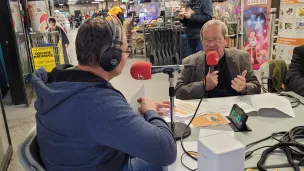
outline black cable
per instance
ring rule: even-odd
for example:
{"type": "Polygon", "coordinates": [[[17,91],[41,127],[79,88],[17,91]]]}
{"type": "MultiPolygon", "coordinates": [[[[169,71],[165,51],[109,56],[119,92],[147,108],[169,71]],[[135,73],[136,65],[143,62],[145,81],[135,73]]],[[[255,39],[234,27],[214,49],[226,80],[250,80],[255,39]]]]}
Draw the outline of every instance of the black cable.
{"type": "Polygon", "coordinates": [[[298,166],[301,166],[304,161],[304,156],[303,159],[299,162],[298,166]]]}
{"type": "MultiPolygon", "coordinates": [[[[204,90],[204,95],[200,100],[198,105],[193,116],[185,129],[182,135],[180,140],[181,142],[181,146],[184,152],[184,154],[185,154],[196,161],[197,161],[197,158],[191,155],[185,148],[183,144],[183,137],[187,130],[188,129],[189,129],[192,122],[196,116],[202,101],[205,96],[205,99],[207,95],[206,88],[206,78],[205,71],[199,66],[193,66],[197,68],[198,68],[203,72],[204,78],[203,86],[204,90]]],[[[193,169],[190,169],[186,166],[183,164],[187,169],[191,170],[193,169]]],[[[183,163],[182,159],[184,158],[181,158],[181,163],[183,163]]],[[[196,168],[195,170],[197,170],[196,168]]]]}
{"type": "MultiPolygon", "coordinates": [[[[286,132],[281,132],[273,133],[269,136],[267,137],[247,145],[246,148],[249,148],[259,143],[267,140],[272,138],[278,141],[278,143],[273,146],[272,146],[265,150],[264,151],[257,165],[258,169],[261,171],[267,171],[263,166],[269,154],[270,154],[275,151],[273,150],[279,149],[286,155],[288,162],[292,168],[296,171],[300,171],[298,166],[301,166],[304,161],[304,144],[302,144],[297,140],[304,140],[304,126],[299,126],[291,129],[290,131],[286,132]],[[276,137],[280,136],[281,138],[279,139],[276,137]],[[296,163],[298,160],[298,164],[296,163]]],[[[246,152],[246,158],[252,155],[253,152],[262,148],[266,148],[266,146],[264,146],[251,151],[246,152]]]]}
{"type": "Polygon", "coordinates": [[[260,147],[251,151],[249,151],[245,152],[245,159],[246,159],[251,156],[254,152],[264,148],[270,148],[273,146],[264,146],[260,147]]]}
{"type": "MultiPolygon", "coordinates": [[[[194,169],[194,170],[190,168],[183,163],[183,159],[186,154],[187,153],[183,153],[180,160],[181,160],[182,165],[189,170],[194,171],[198,170],[196,169],[194,169]]],[[[188,152],[190,152],[189,150],[188,152]]]]}

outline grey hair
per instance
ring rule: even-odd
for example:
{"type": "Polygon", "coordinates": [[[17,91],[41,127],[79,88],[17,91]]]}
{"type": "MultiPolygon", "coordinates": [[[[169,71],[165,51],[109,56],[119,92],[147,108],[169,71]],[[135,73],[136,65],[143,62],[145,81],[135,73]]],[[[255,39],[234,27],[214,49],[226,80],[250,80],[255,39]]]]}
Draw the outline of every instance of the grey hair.
{"type": "Polygon", "coordinates": [[[202,33],[204,29],[209,27],[212,26],[216,25],[221,27],[222,28],[222,32],[225,39],[226,38],[228,37],[228,28],[225,23],[219,20],[211,20],[207,22],[206,22],[201,29],[201,36],[202,38],[202,33]]]}

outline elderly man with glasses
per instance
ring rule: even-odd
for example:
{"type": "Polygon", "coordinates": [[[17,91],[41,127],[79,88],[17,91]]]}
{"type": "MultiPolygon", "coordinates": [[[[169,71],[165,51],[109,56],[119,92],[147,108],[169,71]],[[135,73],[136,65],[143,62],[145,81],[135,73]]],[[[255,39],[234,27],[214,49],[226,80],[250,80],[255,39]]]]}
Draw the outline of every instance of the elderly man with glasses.
{"type": "Polygon", "coordinates": [[[176,86],[176,97],[183,100],[205,98],[222,97],[243,95],[258,94],[261,92],[260,84],[252,69],[250,57],[248,53],[244,51],[233,48],[225,48],[227,44],[226,40],[228,32],[227,26],[222,21],[216,20],[211,20],[204,25],[201,30],[201,39],[204,51],[201,51],[188,57],[183,60],[183,64],[195,65],[201,67],[205,73],[203,73],[199,68],[188,68],[183,70],[180,77],[178,78],[176,86]],[[214,67],[214,71],[210,73],[210,66],[207,65],[206,60],[206,54],[211,51],[216,51],[219,56],[218,64],[214,67]],[[204,82],[206,86],[204,89],[204,82]]]}

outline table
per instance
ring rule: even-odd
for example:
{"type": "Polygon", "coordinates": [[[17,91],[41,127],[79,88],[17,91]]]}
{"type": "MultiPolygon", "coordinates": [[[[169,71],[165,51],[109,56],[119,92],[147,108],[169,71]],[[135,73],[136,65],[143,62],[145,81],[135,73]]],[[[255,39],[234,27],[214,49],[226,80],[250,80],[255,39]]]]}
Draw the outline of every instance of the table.
{"type": "MultiPolygon", "coordinates": [[[[258,116],[250,116],[248,119],[247,124],[252,130],[252,132],[240,133],[235,133],[235,138],[245,145],[255,141],[259,140],[268,136],[273,132],[288,131],[294,127],[304,125],[304,114],[301,112],[304,111],[304,106],[301,105],[296,108],[294,108],[295,118],[285,117],[287,118],[274,118],[258,116]]],[[[272,169],[277,168],[281,168],[288,167],[285,169],[279,169],[279,171],[292,171],[293,169],[289,168],[288,169],[289,165],[286,159],[286,156],[281,154],[273,154],[268,157],[265,164],[265,168],[272,169]]],[[[180,159],[183,152],[180,142],[178,140],[177,145],[178,154],[176,162],[172,165],[168,167],[168,171],[187,171],[187,169],[181,164],[180,159]]],[[[251,168],[256,169],[257,163],[261,156],[263,149],[262,149],[253,153],[252,157],[245,161],[245,168],[251,168]]],[[[200,128],[192,128],[192,132],[190,136],[183,141],[185,142],[196,141],[199,135],[200,128]]],[[[262,146],[269,145],[273,145],[278,142],[274,140],[269,140],[256,145],[250,149],[255,149],[262,146]]],[[[213,127],[205,128],[203,129],[224,130],[232,130],[229,125],[222,125],[213,127]]],[[[304,101],[304,98],[292,92],[287,93],[291,95],[298,98],[302,101],[304,101]]],[[[193,169],[197,168],[194,165],[193,169]]]]}

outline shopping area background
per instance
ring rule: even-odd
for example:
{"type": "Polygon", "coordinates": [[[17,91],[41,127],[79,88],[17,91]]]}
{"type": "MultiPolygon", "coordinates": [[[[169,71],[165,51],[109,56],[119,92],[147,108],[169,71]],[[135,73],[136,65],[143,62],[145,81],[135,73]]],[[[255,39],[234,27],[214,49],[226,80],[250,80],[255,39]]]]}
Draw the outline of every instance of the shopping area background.
{"type": "MultiPolygon", "coordinates": [[[[189,55],[186,31],[187,25],[180,22],[178,15],[186,6],[186,1],[157,2],[145,0],[135,1],[88,1],[87,3],[71,1],[31,1],[22,0],[20,1],[7,1],[7,8],[2,10],[5,6],[1,6],[1,11],[6,14],[1,20],[1,46],[8,40],[12,40],[11,44],[0,50],[0,80],[2,96],[8,115],[9,126],[11,130],[12,143],[3,143],[4,155],[11,145],[16,152],[16,147],[21,141],[25,133],[33,126],[34,118],[33,100],[36,98],[30,80],[31,73],[42,65],[49,71],[59,64],[68,63],[76,65],[75,38],[79,27],[87,19],[102,16],[112,12],[117,16],[122,14],[124,18],[120,20],[123,24],[124,30],[127,35],[129,58],[127,65],[120,80],[112,80],[119,90],[126,93],[126,98],[131,98],[138,88],[131,90],[121,84],[132,79],[128,72],[133,62],[148,61],[156,66],[181,64],[182,60],[189,55]],[[42,56],[46,57],[44,61],[38,60],[42,56]],[[8,49],[15,49],[15,51],[8,51],[8,49]],[[22,105],[16,109],[15,105],[22,105]],[[17,113],[26,113],[21,116],[17,113]]],[[[290,3],[286,1],[276,1],[229,0],[222,2],[212,2],[212,19],[217,19],[225,22],[228,27],[227,47],[241,49],[247,51],[250,55],[252,66],[260,82],[262,76],[261,69],[266,62],[277,60],[283,60],[287,65],[290,63],[294,47],[303,45],[304,15],[303,2],[297,1],[290,3]]],[[[153,77],[159,82],[151,82],[146,84],[147,93],[152,99],[162,100],[167,98],[167,76],[158,75],[153,77]],[[159,89],[158,94],[148,91],[152,89],[159,89]]],[[[4,130],[0,138],[4,141],[9,139],[4,130]]],[[[20,165],[15,155],[12,165],[20,165]]],[[[0,152],[0,164],[3,157],[0,152]]],[[[139,87],[136,82],[135,87],[139,87]]]]}

